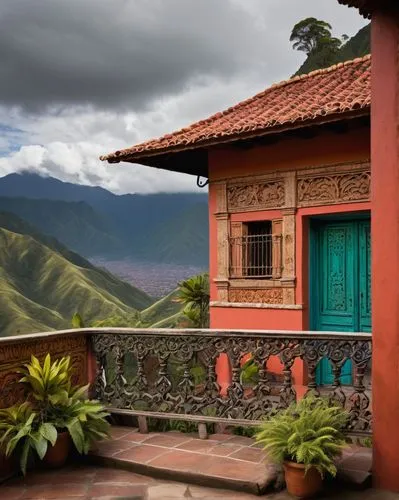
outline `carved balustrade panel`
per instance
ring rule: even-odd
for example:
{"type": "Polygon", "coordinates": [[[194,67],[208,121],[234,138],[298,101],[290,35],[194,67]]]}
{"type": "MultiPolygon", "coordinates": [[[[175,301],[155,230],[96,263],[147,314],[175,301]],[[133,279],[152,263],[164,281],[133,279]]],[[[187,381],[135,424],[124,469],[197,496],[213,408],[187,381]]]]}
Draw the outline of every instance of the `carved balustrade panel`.
{"type": "Polygon", "coordinates": [[[51,354],[52,359],[56,359],[67,355],[71,356],[73,368],[73,383],[83,385],[87,383],[88,340],[84,334],[78,334],[74,333],[66,334],[59,332],[47,334],[34,334],[27,336],[3,338],[0,342],[0,408],[4,408],[22,401],[25,397],[23,385],[17,382],[21,377],[17,372],[22,365],[29,362],[32,354],[39,358],[42,362],[47,353],[51,354]]]}
{"type": "Polygon", "coordinates": [[[303,380],[294,380],[293,366],[297,360],[302,360],[307,370],[307,393],[326,397],[349,410],[348,432],[367,433],[371,431],[371,410],[370,391],[365,382],[366,371],[371,358],[371,334],[351,334],[312,332],[267,332],[195,330],[157,331],[132,330],[119,333],[99,333],[93,336],[93,348],[97,361],[97,372],[95,390],[98,398],[110,407],[135,411],[143,411],[257,421],[284,408],[297,399],[297,388],[302,386],[303,380]],[[225,393],[221,392],[216,373],[216,364],[220,354],[228,357],[231,370],[231,382],[225,393]],[[324,357],[329,359],[333,374],[333,383],[328,386],[318,386],[317,381],[317,367],[324,357]],[[351,360],[353,368],[353,385],[344,387],[341,383],[341,369],[347,360],[351,360]],[[278,358],[281,368],[276,374],[268,369],[270,358],[278,358]],[[249,354],[252,359],[252,375],[241,367],[249,354]]]}

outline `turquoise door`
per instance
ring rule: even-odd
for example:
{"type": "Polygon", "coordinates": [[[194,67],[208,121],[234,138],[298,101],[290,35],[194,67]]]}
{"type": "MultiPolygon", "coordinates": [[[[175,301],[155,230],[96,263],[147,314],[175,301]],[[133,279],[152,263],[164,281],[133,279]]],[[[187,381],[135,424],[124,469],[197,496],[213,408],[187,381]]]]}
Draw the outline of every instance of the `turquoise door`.
{"type": "MultiPolygon", "coordinates": [[[[310,266],[312,276],[311,299],[312,326],[315,330],[324,331],[351,331],[355,332],[371,330],[371,296],[370,292],[371,276],[370,253],[370,220],[352,220],[339,222],[319,222],[314,225],[313,245],[310,266]]],[[[318,374],[318,384],[332,384],[333,376],[331,366],[327,359],[323,359],[319,365],[318,374]]],[[[341,370],[341,383],[350,385],[352,378],[352,366],[348,360],[341,370]]]]}

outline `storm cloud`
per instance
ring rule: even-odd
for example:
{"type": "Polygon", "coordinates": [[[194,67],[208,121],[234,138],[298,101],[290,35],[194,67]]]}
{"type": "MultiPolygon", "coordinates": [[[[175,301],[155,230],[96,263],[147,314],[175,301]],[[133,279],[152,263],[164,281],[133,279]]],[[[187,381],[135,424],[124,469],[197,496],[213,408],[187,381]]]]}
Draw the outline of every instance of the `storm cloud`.
{"type": "Polygon", "coordinates": [[[207,77],[230,77],[236,73],[245,71],[262,62],[265,46],[252,42],[259,38],[261,27],[255,25],[251,14],[228,0],[57,0],[3,0],[0,9],[1,24],[0,35],[0,93],[2,101],[7,104],[33,108],[65,103],[82,104],[91,103],[101,107],[129,106],[137,110],[154,98],[178,92],[197,80],[207,77]]]}
{"type": "Polygon", "coordinates": [[[73,182],[98,184],[117,192],[137,192],[172,191],[195,189],[195,183],[190,177],[129,165],[111,167],[98,161],[98,155],[172,131],[211,114],[250,96],[276,81],[287,78],[295,72],[305,55],[292,50],[289,41],[290,30],[298,20],[312,15],[332,23],[336,35],[352,35],[366,23],[355,10],[340,6],[336,0],[200,0],[1,0],[0,9],[0,175],[27,169],[73,182]]]}

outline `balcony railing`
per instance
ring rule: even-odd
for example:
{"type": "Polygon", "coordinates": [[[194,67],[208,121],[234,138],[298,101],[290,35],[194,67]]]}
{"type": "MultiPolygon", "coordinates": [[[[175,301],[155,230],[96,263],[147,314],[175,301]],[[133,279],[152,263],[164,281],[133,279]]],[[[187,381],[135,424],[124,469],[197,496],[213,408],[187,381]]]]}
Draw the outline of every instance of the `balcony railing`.
{"type": "Polygon", "coordinates": [[[92,381],[94,394],[115,413],[136,416],[191,420],[203,424],[209,422],[228,423],[234,425],[255,425],[262,417],[270,415],[306,394],[324,395],[346,407],[350,415],[347,431],[352,434],[367,434],[371,432],[372,419],[371,406],[371,389],[368,370],[371,358],[371,333],[350,333],[271,331],[131,329],[106,328],[74,330],[0,339],[0,408],[18,401],[23,395],[17,392],[15,369],[28,360],[31,353],[43,357],[47,351],[56,356],[71,354],[75,368],[76,382],[92,381]],[[329,360],[332,372],[332,385],[318,385],[317,368],[323,357],[329,360]],[[224,391],[220,388],[218,377],[218,358],[229,362],[230,380],[224,391]],[[352,362],[353,384],[346,386],[341,383],[341,369],[348,360],[352,362]],[[249,354],[257,368],[248,381],[243,377],[242,364],[249,354]]]}
{"type": "Polygon", "coordinates": [[[167,414],[172,418],[184,415],[186,420],[225,422],[237,425],[257,424],[261,418],[286,407],[297,398],[297,390],[303,388],[303,380],[293,380],[293,366],[296,360],[302,360],[306,367],[306,388],[303,392],[326,396],[347,408],[350,414],[347,431],[353,433],[369,433],[371,429],[371,399],[365,378],[371,355],[371,334],[264,331],[202,330],[121,330],[110,332],[95,333],[93,343],[98,368],[95,387],[97,397],[115,410],[121,410],[125,413],[158,417],[167,414]],[[227,355],[231,369],[231,380],[224,396],[217,381],[217,359],[227,355]],[[317,366],[324,357],[330,360],[334,382],[329,386],[317,386],[317,366]],[[242,362],[249,353],[258,369],[254,381],[246,385],[242,379],[242,362]],[[352,386],[342,386],[341,381],[341,369],[348,359],[352,362],[354,382],[352,386]],[[282,379],[280,385],[271,379],[267,367],[272,358],[280,361],[282,379]]]}

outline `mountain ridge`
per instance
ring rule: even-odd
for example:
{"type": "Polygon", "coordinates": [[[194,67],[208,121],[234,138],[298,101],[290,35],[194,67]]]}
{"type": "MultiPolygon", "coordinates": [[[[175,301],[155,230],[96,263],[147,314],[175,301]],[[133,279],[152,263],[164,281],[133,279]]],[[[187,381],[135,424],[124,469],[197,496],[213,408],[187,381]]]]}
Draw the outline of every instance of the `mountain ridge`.
{"type": "Polygon", "coordinates": [[[102,188],[90,186],[80,186],[32,173],[10,174],[0,179],[0,209],[15,213],[39,228],[42,232],[54,236],[71,249],[88,257],[99,256],[109,258],[122,257],[139,258],[147,261],[204,265],[208,265],[208,209],[206,193],[170,193],[123,195],[116,195],[102,188]],[[53,213],[47,221],[42,212],[53,213]],[[65,218],[69,209],[71,213],[69,221],[65,218]],[[201,242],[194,249],[192,241],[201,242]],[[182,225],[187,229],[182,232],[182,225]]]}
{"type": "Polygon", "coordinates": [[[0,287],[2,291],[0,295],[0,335],[4,336],[8,335],[68,328],[73,314],[77,311],[89,321],[103,319],[115,315],[123,317],[131,317],[139,310],[145,309],[154,302],[148,295],[129,284],[120,280],[103,269],[97,268],[81,257],[71,252],[57,241],[41,235],[37,230],[12,214],[0,213],[0,287]]]}

